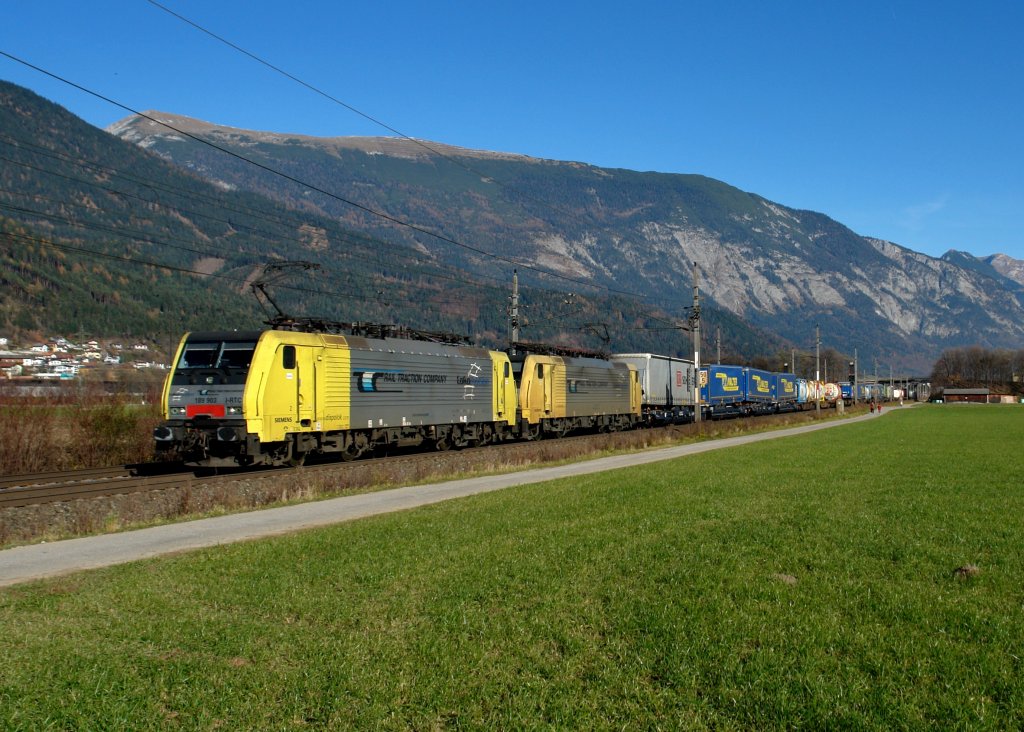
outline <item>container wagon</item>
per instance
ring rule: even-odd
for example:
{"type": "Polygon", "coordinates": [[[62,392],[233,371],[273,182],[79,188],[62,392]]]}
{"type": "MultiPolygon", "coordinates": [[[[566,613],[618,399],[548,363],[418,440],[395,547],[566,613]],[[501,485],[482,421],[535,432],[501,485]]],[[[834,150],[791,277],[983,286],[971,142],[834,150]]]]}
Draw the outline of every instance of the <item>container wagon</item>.
{"type": "Polygon", "coordinates": [[[688,423],[694,421],[694,390],[696,383],[696,376],[693,362],[685,359],[648,353],[614,354],[609,358],[613,362],[635,367],[641,388],[642,415],[645,424],[652,425],[688,423]]]}

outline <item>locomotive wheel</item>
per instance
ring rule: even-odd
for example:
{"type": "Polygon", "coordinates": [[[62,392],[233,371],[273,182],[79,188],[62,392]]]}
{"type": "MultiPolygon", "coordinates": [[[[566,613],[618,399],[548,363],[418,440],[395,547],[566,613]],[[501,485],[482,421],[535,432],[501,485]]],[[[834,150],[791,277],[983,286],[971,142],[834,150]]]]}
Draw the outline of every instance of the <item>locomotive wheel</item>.
{"type": "Polygon", "coordinates": [[[457,426],[452,428],[451,437],[451,442],[454,449],[459,450],[469,446],[469,442],[466,437],[464,431],[459,427],[457,426]]]}
{"type": "Polygon", "coordinates": [[[290,467],[298,467],[304,464],[308,452],[297,450],[295,443],[291,442],[287,448],[288,453],[284,463],[290,467]]]}
{"type": "Polygon", "coordinates": [[[358,457],[358,453],[354,450],[350,447],[343,450],[339,453],[340,457],[343,462],[348,462],[352,461],[358,457]]]}

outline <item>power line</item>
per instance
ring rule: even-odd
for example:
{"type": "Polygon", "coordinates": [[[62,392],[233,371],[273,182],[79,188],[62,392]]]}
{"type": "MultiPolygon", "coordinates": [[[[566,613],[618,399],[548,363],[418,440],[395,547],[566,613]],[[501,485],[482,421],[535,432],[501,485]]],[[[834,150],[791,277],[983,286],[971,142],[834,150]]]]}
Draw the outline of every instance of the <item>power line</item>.
{"type": "MultiPolygon", "coordinates": [[[[138,242],[163,246],[204,256],[215,256],[221,254],[220,252],[209,252],[172,244],[154,238],[141,232],[134,231],[130,229],[113,227],[93,222],[84,222],[50,213],[22,207],[0,202],[0,209],[20,214],[25,214],[42,219],[101,232],[111,233],[138,242]]],[[[35,195],[33,194],[14,194],[18,195],[35,195]]]]}
{"type": "MultiPolygon", "coordinates": [[[[421,140],[410,136],[377,118],[363,111],[270,62],[265,59],[154,0],[147,0],[150,4],[190,26],[251,59],[311,91],[416,145],[487,181],[495,184],[507,191],[514,191],[516,195],[539,204],[564,216],[583,222],[575,212],[563,209],[552,204],[549,200],[533,196],[530,192],[509,187],[502,181],[477,170],[464,162],[421,140]]],[[[644,296],[592,283],[584,283],[589,286],[638,299],[644,299],[644,296]]],[[[579,282],[575,279],[556,274],[547,273],[565,280],[579,282]]],[[[524,265],[529,269],[542,270],[524,265]]]]}
{"type": "MultiPolygon", "coordinates": [[[[471,246],[375,210],[313,185],[196,136],[147,115],[3,51],[1,55],[136,115],[149,120],[205,145],[272,174],[366,212],[434,238],[500,261],[506,262],[533,272],[541,276],[551,277],[634,299],[641,300],[645,297],[633,292],[617,289],[553,272],[527,264],[471,246]]],[[[470,284],[467,280],[457,277],[447,277],[455,281],[470,284]]],[[[172,208],[163,203],[148,202],[167,208],[172,208]]],[[[483,274],[486,279],[503,280],[483,274]]],[[[331,294],[315,291],[309,291],[323,295],[331,294]]],[[[434,276],[445,278],[437,273],[430,273],[434,276]]],[[[218,205],[224,206],[223,201],[218,200],[218,205]]]]}
{"type": "MultiPolygon", "coordinates": [[[[5,157],[0,155],[0,161],[71,182],[93,187],[115,196],[137,200],[143,203],[169,211],[198,218],[204,218],[227,226],[233,229],[245,231],[257,237],[271,241],[285,240],[302,245],[307,244],[303,240],[269,233],[228,219],[224,219],[192,210],[170,205],[161,201],[126,192],[97,182],[71,176],[5,157]]],[[[0,190],[1,193],[18,196],[38,198],[56,203],[78,207],[87,207],[83,204],[61,201],[36,193],[24,193],[0,190]]],[[[341,230],[332,233],[342,238],[354,242],[357,238],[341,230]]],[[[106,171],[120,177],[119,173],[114,169],[107,168],[106,171]]],[[[199,250],[187,249],[199,253],[218,254],[221,252],[200,252],[199,250]]],[[[269,222],[279,224],[283,222],[264,217],[269,222]]],[[[243,212],[235,211],[247,215],[253,215],[243,212]]],[[[0,143],[4,142],[1,138],[0,143]]]]}
{"type": "MultiPolygon", "coordinates": [[[[511,190],[504,182],[477,170],[473,167],[418,138],[411,137],[383,121],[365,112],[291,73],[158,2],[154,0],[147,0],[150,4],[210,37],[322,97],[422,148],[479,177],[484,181],[491,182],[506,190],[511,190]]],[[[521,196],[563,215],[576,218],[575,213],[554,206],[550,201],[534,196],[527,191],[516,190],[517,195],[521,196]]]]}
{"type": "MultiPolygon", "coordinates": [[[[150,4],[175,18],[286,78],[410,142],[442,158],[484,180],[562,215],[583,223],[596,223],[591,220],[585,221],[573,211],[556,206],[546,199],[534,196],[527,190],[515,189],[507,185],[502,181],[484,173],[422,140],[410,136],[381,120],[361,110],[233,42],[155,0],[147,0],[150,4]]],[[[522,265],[526,268],[566,280],[638,299],[644,299],[644,296],[592,283],[581,282],[573,278],[544,271],[528,265],[522,265]]],[[[488,255],[501,259],[499,255],[488,255]]],[[[605,228],[598,223],[598,228],[605,228]]]]}
{"type": "MultiPolygon", "coordinates": [[[[290,225],[285,219],[274,217],[259,209],[226,206],[223,200],[173,186],[157,184],[130,176],[115,168],[101,165],[83,158],[77,158],[0,134],[0,143],[33,148],[36,154],[120,178],[153,190],[161,190],[188,198],[198,198],[230,211],[259,218],[277,225],[290,225]]],[[[90,180],[79,178],[0,156],[1,161],[83,185],[94,187],[116,196],[135,199],[147,204],[184,215],[205,218],[251,234],[269,241],[289,241],[303,246],[308,243],[303,240],[269,233],[243,224],[236,220],[226,220],[127,192],[90,180]]],[[[377,245],[384,243],[339,227],[335,221],[328,219],[321,222],[328,234],[372,252],[374,264],[383,266],[384,254],[377,245]]],[[[409,271],[410,275],[423,274],[467,285],[479,284],[459,276],[442,274],[442,270],[427,271],[422,269],[416,270],[403,263],[399,266],[409,271]]],[[[388,242],[391,247],[400,249],[404,256],[418,261],[420,267],[440,268],[440,266],[412,248],[388,242]]],[[[38,194],[7,191],[11,196],[32,197],[81,208],[84,204],[64,202],[38,194]]],[[[199,254],[223,257],[226,253],[218,251],[205,252],[185,247],[174,247],[199,254]]],[[[475,273],[478,278],[504,283],[504,279],[482,273],[475,273]]],[[[49,214],[25,209],[25,213],[34,213],[44,218],[49,214]]],[[[305,223],[300,219],[293,219],[291,225],[299,225],[305,223]]],[[[345,251],[342,256],[353,256],[345,251]]],[[[363,255],[362,261],[370,261],[363,255]]],[[[81,226],[90,226],[81,221],[81,226]]],[[[117,230],[107,229],[118,234],[117,230]]]]}
{"type": "MultiPolygon", "coordinates": [[[[249,216],[279,225],[303,225],[307,221],[293,217],[290,224],[288,218],[269,215],[266,210],[246,206],[236,203],[230,206],[221,198],[204,194],[200,192],[135,177],[117,169],[83,158],[79,158],[0,133],[0,142],[16,148],[31,148],[31,153],[67,163],[74,166],[89,169],[101,174],[117,177],[152,191],[169,193],[187,199],[195,199],[209,203],[226,211],[249,216]]],[[[7,158],[0,158],[8,162],[70,181],[98,188],[118,196],[132,198],[173,211],[206,218],[239,229],[245,229],[265,238],[284,238],[277,234],[271,235],[230,219],[221,219],[205,214],[174,206],[156,199],[150,199],[92,181],[68,175],[7,158]]],[[[340,227],[333,219],[327,218],[317,223],[325,224],[330,227],[335,235],[352,242],[360,242],[370,245],[384,243],[340,227]]],[[[411,255],[417,255],[411,248],[389,242],[390,245],[405,250],[411,255]]],[[[305,243],[297,239],[286,239],[300,243],[305,243]]],[[[258,195],[249,193],[240,192],[244,195],[258,195]]],[[[209,185],[207,181],[202,180],[204,185],[209,185]]]]}
{"type": "Polygon", "coordinates": [[[433,238],[499,261],[547,276],[583,286],[632,297],[637,297],[635,293],[617,289],[560,274],[470,245],[363,205],[266,165],[153,117],[24,60],[0,49],[0,55],[106,102],[221,152],[302,187],[316,192],[382,219],[433,238]]]}
{"type": "MultiPolygon", "coordinates": [[[[218,273],[208,273],[184,267],[127,256],[98,251],[65,243],[59,243],[49,239],[3,231],[0,235],[9,239],[38,244],[95,258],[99,258],[137,265],[151,267],[171,272],[194,275],[202,277],[219,279],[239,284],[245,284],[246,279],[218,273]]],[[[351,299],[365,301],[365,296],[337,291],[327,291],[280,283],[276,287],[302,293],[333,298],[351,299]]],[[[392,302],[398,302],[413,306],[421,303],[417,300],[413,301],[401,298],[392,298],[392,302]]],[[[449,301],[450,305],[463,301],[449,301]]]]}

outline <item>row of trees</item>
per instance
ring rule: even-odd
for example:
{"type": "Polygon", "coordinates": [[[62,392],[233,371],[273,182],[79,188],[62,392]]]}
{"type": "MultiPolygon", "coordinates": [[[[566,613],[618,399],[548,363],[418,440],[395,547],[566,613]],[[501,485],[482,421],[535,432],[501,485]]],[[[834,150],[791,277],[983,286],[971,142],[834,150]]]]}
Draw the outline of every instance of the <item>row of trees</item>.
{"type": "Polygon", "coordinates": [[[997,349],[991,350],[977,346],[948,349],[943,352],[934,365],[931,376],[933,387],[974,388],[986,388],[1006,393],[1024,393],[1024,349],[1016,350],[997,349]]]}

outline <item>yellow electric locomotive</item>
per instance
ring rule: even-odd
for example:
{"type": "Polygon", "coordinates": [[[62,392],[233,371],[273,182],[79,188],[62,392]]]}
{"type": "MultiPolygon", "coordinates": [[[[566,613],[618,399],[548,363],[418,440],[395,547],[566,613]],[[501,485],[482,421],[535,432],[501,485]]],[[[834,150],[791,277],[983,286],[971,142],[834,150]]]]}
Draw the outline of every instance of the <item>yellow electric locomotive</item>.
{"type": "Polygon", "coordinates": [[[163,391],[164,423],[154,431],[157,453],[192,465],[225,466],[298,464],[311,454],[335,454],[349,460],[379,447],[430,445],[442,450],[522,437],[558,436],[577,429],[623,429],[639,422],[640,392],[635,369],[599,359],[530,354],[513,362],[506,353],[475,347],[397,337],[371,337],[274,329],[248,332],[197,332],[184,335],[163,391]]]}

